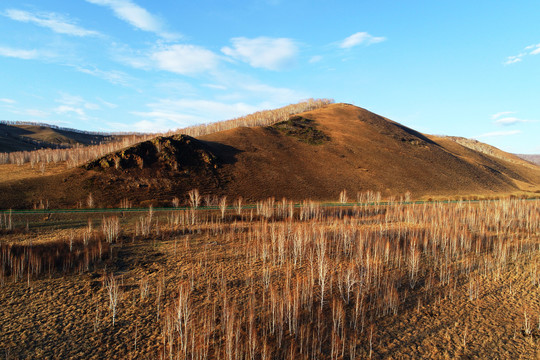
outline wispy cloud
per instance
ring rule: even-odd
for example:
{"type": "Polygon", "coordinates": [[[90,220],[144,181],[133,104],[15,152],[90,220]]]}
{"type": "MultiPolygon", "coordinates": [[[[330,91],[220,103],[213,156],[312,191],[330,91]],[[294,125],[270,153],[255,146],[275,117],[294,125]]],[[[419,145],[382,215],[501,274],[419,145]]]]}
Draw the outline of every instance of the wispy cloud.
{"type": "Polygon", "coordinates": [[[97,100],[101,103],[107,107],[111,109],[117,108],[118,106],[118,105],[107,101],[102,99],[98,97],[97,100]]]}
{"type": "Polygon", "coordinates": [[[172,129],[169,122],[167,120],[159,119],[144,119],[146,120],[135,121],[137,122],[126,124],[127,123],[111,122],[107,123],[108,127],[115,132],[126,132],[130,133],[134,132],[141,133],[155,133],[166,132],[172,129]]]}
{"type": "Polygon", "coordinates": [[[25,114],[29,116],[36,117],[45,117],[49,116],[49,113],[45,111],[36,109],[26,109],[22,112],[25,114]]]}
{"type": "Polygon", "coordinates": [[[126,86],[129,82],[129,77],[126,73],[119,71],[115,70],[109,71],[102,70],[95,68],[88,68],[76,66],[77,71],[93,76],[103,79],[113,84],[118,85],[122,85],[126,86]]]}
{"type": "Polygon", "coordinates": [[[492,115],[491,116],[492,119],[494,120],[500,118],[502,116],[510,115],[516,113],[513,111],[505,111],[503,112],[499,112],[492,115]]]}
{"type": "Polygon", "coordinates": [[[516,63],[521,62],[523,57],[527,54],[526,53],[522,53],[514,56],[511,56],[507,57],[506,61],[503,63],[506,65],[508,65],[516,63]]]}
{"type": "Polygon", "coordinates": [[[339,46],[345,49],[354,47],[360,45],[369,45],[382,42],[386,40],[386,37],[379,37],[373,36],[366,32],[358,32],[346,38],[341,42],[339,46]]]}
{"type": "Polygon", "coordinates": [[[10,57],[15,58],[27,60],[39,58],[40,56],[40,52],[34,49],[33,50],[17,49],[8,47],[4,47],[0,46],[0,56],[6,57],[10,57]]]}
{"type": "Polygon", "coordinates": [[[60,104],[60,105],[54,108],[53,111],[58,114],[73,114],[78,115],[78,118],[82,120],[87,120],[88,116],[85,110],[91,110],[89,111],[98,110],[101,108],[98,104],[87,101],[83,97],[76,95],[68,94],[70,93],[61,92],[59,97],[54,101],[60,104]]]}
{"type": "Polygon", "coordinates": [[[298,53],[298,47],[292,39],[286,38],[279,38],[259,37],[251,39],[243,37],[231,38],[232,47],[223,47],[221,50],[224,54],[233,58],[247,63],[253,67],[258,68],[262,68],[270,70],[283,70],[293,65],[298,53]]]}
{"type": "Polygon", "coordinates": [[[242,102],[228,103],[216,101],[196,99],[161,99],[156,102],[146,105],[151,111],[143,112],[132,112],[132,114],[141,117],[146,118],[146,120],[158,121],[163,127],[158,130],[162,131],[183,127],[199,123],[205,123],[228,119],[251,113],[258,110],[260,108],[242,102]]]}
{"type": "Polygon", "coordinates": [[[178,44],[161,48],[153,52],[150,57],[160,69],[184,75],[200,73],[214,69],[218,64],[219,60],[218,56],[211,51],[199,46],[191,45],[182,45],[178,44]]]}
{"type": "Polygon", "coordinates": [[[109,7],[119,19],[123,20],[140,30],[152,32],[165,39],[170,40],[174,40],[182,37],[178,34],[166,31],[164,23],[160,18],[152,14],[142,7],[129,0],[86,0],[87,2],[98,5],[109,7]]]}
{"type": "Polygon", "coordinates": [[[133,49],[126,45],[118,46],[114,49],[116,60],[128,66],[139,69],[147,70],[156,69],[163,70],[183,75],[193,75],[211,71],[216,69],[220,62],[220,56],[202,46],[183,44],[176,44],[172,45],[166,44],[161,44],[148,49],[139,50],[133,49]]]}
{"type": "Polygon", "coordinates": [[[51,12],[40,12],[34,13],[16,9],[9,9],[4,12],[4,15],[13,20],[23,22],[30,23],[47,28],[57,33],[81,37],[92,36],[99,36],[100,32],[85,29],[75,24],[73,20],[69,19],[62,15],[51,12]]]}
{"type": "Polygon", "coordinates": [[[85,111],[81,108],[65,105],[61,105],[57,107],[54,110],[57,114],[61,114],[74,113],[78,115],[82,118],[86,118],[86,116],[85,111]]]}
{"type": "Polygon", "coordinates": [[[208,88],[218,90],[227,90],[227,87],[223,85],[217,84],[202,84],[202,86],[208,88]]]}
{"type": "Polygon", "coordinates": [[[37,117],[41,118],[48,117],[49,113],[45,111],[37,109],[11,109],[10,112],[18,115],[22,115],[26,117],[37,117]]]}
{"type": "Polygon", "coordinates": [[[515,112],[511,111],[507,111],[503,112],[500,112],[492,115],[491,117],[494,121],[495,124],[504,126],[508,126],[517,124],[522,123],[530,123],[537,122],[536,120],[532,120],[524,119],[518,117],[512,116],[506,116],[508,115],[515,114],[515,112]]]}
{"type": "Polygon", "coordinates": [[[510,130],[508,131],[498,131],[485,133],[474,137],[476,139],[489,137],[493,137],[510,136],[522,133],[522,131],[520,130],[510,130]]]}
{"type": "Polygon", "coordinates": [[[172,97],[159,99],[147,104],[148,111],[135,111],[131,114],[141,118],[142,122],[137,122],[137,131],[143,131],[147,125],[151,131],[163,131],[185,127],[201,123],[206,123],[230,119],[249,114],[260,110],[271,109],[293,102],[306,96],[288,88],[280,88],[256,82],[248,77],[240,75],[236,82],[226,78],[220,84],[211,84],[213,88],[227,89],[227,92],[219,93],[213,100],[204,100],[196,97],[186,98],[180,98],[172,97]],[[261,103],[260,99],[265,99],[261,103]]]}
{"type": "Polygon", "coordinates": [[[528,52],[532,55],[536,55],[540,53],[540,44],[532,44],[534,45],[530,45],[526,47],[525,46],[525,50],[530,51],[528,52]]]}
{"type": "Polygon", "coordinates": [[[535,44],[531,45],[525,47],[523,51],[517,55],[509,56],[506,59],[503,63],[506,65],[514,64],[520,62],[526,57],[530,55],[536,55],[540,54],[540,42],[539,44],[535,44]]]}
{"type": "Polygon", "coordinates": [[[503,118],[497,119],[495,122],[496,124],[505,126],[514,125],[520,123],[525,123],[534,122],[533,120],[519,119],[521,118],[513,117],[505,117],[503,118]]]}
{"type": "Polygon", "coordinates": [[[306,97],[308,95],[289,88],[281,87],[276,87],[260,83],[247,81],[238,85],[240,91],[239,98],[247,98],[248,94],[254,97],[254,99],[266,99],[264,103],[259,104],[259,110],[264,109],[270,109],[294,102],[306,97]]]}
{"type": "Polygon", "coordinates": [[[6,98],[0,98],[0,102],[9,104],[13,104],[17,102],[16,101],[12,99],[6,98]]]}

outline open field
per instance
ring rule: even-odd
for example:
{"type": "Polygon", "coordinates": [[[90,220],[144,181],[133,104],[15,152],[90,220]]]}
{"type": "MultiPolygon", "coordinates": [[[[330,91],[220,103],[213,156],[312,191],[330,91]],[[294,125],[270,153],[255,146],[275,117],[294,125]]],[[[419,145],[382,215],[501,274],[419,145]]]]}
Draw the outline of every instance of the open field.
{"type": "Polygon", "coordinates": [[[494,201],[411,204],[396,202],[380,206],[374,193],[361,194],[362,205],[326,207],[308,200],[297,206],[289,202],[269,199],[246,209],[238,200],[221,203],[215,210],[197,210],[198,197],[192,196],[192,209],[183,210],[107,213],[1,214],[0,354],[7,359],[39,358],[196,359],[341,359],[364,358],[402,359],[431,358],[537,358],[539,354],[540,318],[540,200],[504,199],[494,201]]]}

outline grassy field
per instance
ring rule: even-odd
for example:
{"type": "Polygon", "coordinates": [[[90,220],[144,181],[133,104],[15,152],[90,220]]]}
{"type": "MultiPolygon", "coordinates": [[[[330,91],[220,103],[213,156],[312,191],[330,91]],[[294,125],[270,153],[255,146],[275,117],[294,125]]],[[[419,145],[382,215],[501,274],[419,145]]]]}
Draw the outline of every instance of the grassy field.
{"type": "Polygon", "coordinates": [[[540,200],[508,199],[473,203],[377,204],[329,208],[308,200],[298,207],[289,202],[270,199],[247,209],[230,202],[215,210],[179,210],[108,214],[2,214],[1,224],[0,356],[7,359],[39,358],[196,359],[339,359],[372,358],[392,359],[443,358],[535,358],[539,355],[540,317],[540,200]]]}

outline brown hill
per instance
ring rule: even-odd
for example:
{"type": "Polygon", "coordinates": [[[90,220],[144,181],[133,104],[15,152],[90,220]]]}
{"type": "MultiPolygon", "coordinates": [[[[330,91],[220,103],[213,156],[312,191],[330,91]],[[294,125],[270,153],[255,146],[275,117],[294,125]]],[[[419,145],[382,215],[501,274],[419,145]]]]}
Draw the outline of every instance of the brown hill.
{"type": "Polygon", "coordinates": [[[264,198],[270,196],[282,196],[298,199],[308,198],[327,199],[337,199],[339,192],[345,188],[351,194],[367,190],[381,191],[385,195],[395,195],[411,191],[413,196],[491,194],[516,191],[528,186],[537,187],[540,183],[540,167],[527,167],[483,154],[442,138],[427,136],[361,108],[346,104],[334,104],[321,109],[301,114],[302,118],[310,120],[314,129],[330,139],[317,144],[305,141],[296,134],[275,130],[276,126],[268,128],[239,128],[206,136],[201,138],[233,147],[238,151],[235,163],[225,165],[224,170],[233,180],[228,184],[227,191],[233,194],[241,194],[250,199],[264,198]]]}
{"type": "Polygon", "coordinates": [[[185,136],[161,137],[100,158],[79,169],[18,181],[5,181],[0,184],[1,197],[0,207],[28,207],[46,198],[52,206],[73,206],[92,193],[97,206],[118,206],[123,198],[127,198],[137,205],[169,205],[175,196],[185,202],[187,191],[197,187],[203,195],[227,196],[230,201],[240,195],[248,202],[271,197],[299,200],[310,198],[320,200],[337,200],[340,191],[346,189],[353,199],[358,191],[379,191],[385,196],[400,195],[410,190],[414,198],[437,196],[453,197],[474,195],[491,196],[540,190],[540,168],[515,157],[495,156],[474,150],[448,138],[425,135],[361,108],[347,104],[333,104],[326,107],[292,116],[288,120],[264,127],[240,127],[203,136],[198,140],[185,136]]]}
{"type": "Polygon", "coordinates": [[[525,160],[535,164],[538,165],[540,165],[540,155],[532,154],[517,154],[515,155],[525,160]]]}
{"type": "Polygon", "coordinates": [[[28,123],[4,122],[0,124],[0,152],[31,151],[37,149],[70,147],[76,145],[86,145],[95,144],[111,140],[111,135],[80,131],[73,129],[61,128],[52,125],[28,123]]]}

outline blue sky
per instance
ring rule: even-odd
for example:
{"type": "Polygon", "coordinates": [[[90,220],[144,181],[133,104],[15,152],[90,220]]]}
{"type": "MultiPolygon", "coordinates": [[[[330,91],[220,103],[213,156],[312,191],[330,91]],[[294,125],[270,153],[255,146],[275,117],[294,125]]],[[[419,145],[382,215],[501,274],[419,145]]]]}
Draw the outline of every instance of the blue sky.
{"type": "Polygon", "coordinates": [[[87,130],[106,131],[160,131],[179,128],[198,123],[224,120],[263,109],[274,108],[308,98],[332,98],[339,102],[352,103],[426,133],[470,137],[516,153],[540,153],[540,28],[537,20],[540,9],[539,1],[385,1],[271,0],[233,1],[203,0],[196,1],[104,0],[2,0],[0,9],[0,119],[42,122],[87,130]]]}

